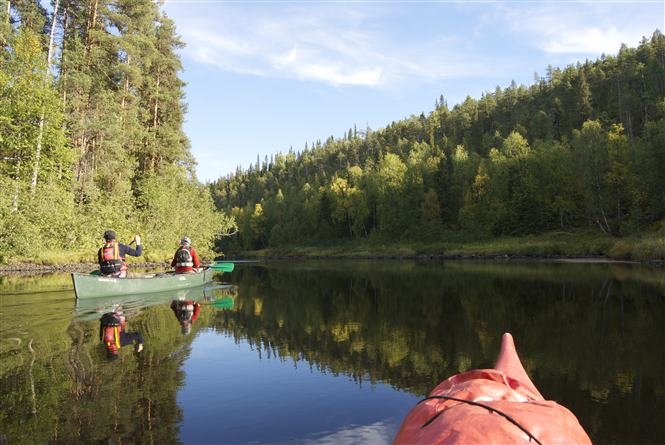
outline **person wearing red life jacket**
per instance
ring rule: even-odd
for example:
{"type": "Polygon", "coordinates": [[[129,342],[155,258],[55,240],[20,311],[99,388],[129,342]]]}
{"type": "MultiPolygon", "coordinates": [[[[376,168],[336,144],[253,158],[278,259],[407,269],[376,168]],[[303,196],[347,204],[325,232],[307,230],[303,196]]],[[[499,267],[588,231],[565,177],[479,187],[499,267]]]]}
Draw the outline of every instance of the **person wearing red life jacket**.
{"type": "Polygon", "coordinates": [[[127,345],[134,344],[136,352],[141,352],[143,349],[143,338],[140,332],[126,332],[126,319],[121,311],[116,311],[103,314],[100,320],[100,339],[105,345],[107,353],[107,358],[111,361],[118,358],[120,348],[127,345]]]}
{"type": "Polygon", "coordinates": [[[189,300],[182,299],[178,300],[173,300],[170,306],[176,317],[180,323],[182,332],[185,336],[191,332],[192,323],[198,318],[200,311],[200,304],[194,300],[189,300]]]}
{"type": "Polygon", "coordinates": [[[112,230],[106,230],[103,236],[105,243],[98,251],[98,261],[101,273],[104,276],[123,278],[127,276],[128,265],[125,261],[126,255],[138,257],[142,254],[142,250],[141,239],[139,235],[135,235],[134,240],[136,244],[136,249],[124,244],[119,243],[116,239],[116,233],[112,230]]]}
{"type": "Polygon", "coordinates": [[[200,260],[198,254],[192,245],[189,237],[183,237],[178,248],[175,253],[170,266],[175,268],[175,273],[189,273],[196,272],[201,266],[200,260]]]}

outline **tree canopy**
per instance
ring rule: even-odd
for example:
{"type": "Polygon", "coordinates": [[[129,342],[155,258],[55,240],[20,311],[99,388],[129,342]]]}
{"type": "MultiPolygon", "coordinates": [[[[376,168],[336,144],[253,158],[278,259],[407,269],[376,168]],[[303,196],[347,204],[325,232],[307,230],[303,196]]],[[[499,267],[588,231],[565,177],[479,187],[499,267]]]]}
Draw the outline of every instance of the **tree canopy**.
{"type": "Polygon", "coordinates": [[[233,219],[216,209],[208,188],[197,180],[188,139],[183,131],[185,108],[184,83],[179,77],[181,65],[177,50],[183,47],[172,20],[162,13],[152,0],[108,1],[54,0],[48,12],[38,1],[10,1],[0,13],[0,164],[2,193],[0,197],[0,259],[40,257],[45,252],[84,251],[98,245],[104,229],[113,228],[123,240],[138,232],[145,240],[147,256],[160,260],[176,246],[180,237],[186,234],[193,238],[203,255],[212,255],[215,242],[234,227],[233,219]]]}
{"type": "Polygon", "coordinates": [[[414,115],[379,130],[352,128],[339,139],[331,138],[305,145],[302,151],[277,154],[263,162],[221,178],[210,185],[217,207],[237,216],[240,233],[252,233],[226,244],[231,250],[360,239],[434,241],[451,232],[477,236],[529,235],[552,231],[591,230],[618,237],[661,226],[665,217],[665,196],[659,171],[665,151],[665,36],[657,29],[650,38],[644,38],[635,49],[622,46],[618,54],[560,69],[551,67],[530,86],[515,84],[466,100],[450,109],[442,95],[429,114],[414,115]],[[250,224],[257,205],[261,205],[261,226],[250,224]]]}

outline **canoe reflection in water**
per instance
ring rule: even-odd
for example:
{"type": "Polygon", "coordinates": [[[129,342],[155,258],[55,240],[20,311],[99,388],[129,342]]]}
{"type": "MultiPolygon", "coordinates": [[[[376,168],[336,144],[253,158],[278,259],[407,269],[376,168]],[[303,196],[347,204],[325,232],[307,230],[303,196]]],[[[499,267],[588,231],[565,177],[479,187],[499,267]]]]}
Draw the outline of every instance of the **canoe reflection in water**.
{"type": "Polygon", "coordinates": [[[196,300],[180,298],[180,299],[172,300],[170,307],[181,326],[181,331],[184,335],[188,335],[191,331],[192,323],[197,320],[200,312],[200,304],[196,300]]]}
{"type": "Polygon", "coordinates": [[[517,354],[512,335],[506,332],[502,338],[501,350],[493,369],[473,370],[452,376],[442,382],[423,400],[418,403],[407,415],[394,441],[395,444],[459,444],[466,443],[501,444],[512,443],[563,444],[592,444],[589,437],[572,412],[553,401],[545,400],[527,374],[517,354]]]}

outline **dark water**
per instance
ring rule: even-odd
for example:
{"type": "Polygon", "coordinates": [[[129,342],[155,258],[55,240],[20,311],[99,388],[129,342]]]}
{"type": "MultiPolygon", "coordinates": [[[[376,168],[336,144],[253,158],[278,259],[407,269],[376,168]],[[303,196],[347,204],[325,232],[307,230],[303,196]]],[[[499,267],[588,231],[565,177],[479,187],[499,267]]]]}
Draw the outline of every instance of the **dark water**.
{"type": "Polygon", "coordinates": [[[234,272],[218,277],[219,282],[205,290],[76,303],[68,274],[25,277],[0,276],[0,444],[84,443],[125,444],[354,443],[389,444],[408,410],[437,383],[456,372],[492,366],[503,331],[512,333],[526,369],[544,396],[573,410],[595,444],[665,444],[665,269],[626,264],[344,261],[290,263],[238,263],[234,272]],[[120,303],[129,319],[128,329],[142,332],[146,350],[137,354],[129,345],[122,348],[119,361],[107,362],[99,337],[98,316],[120,303]],[[184,335],[168,304],[180,296],[200,300],[203,309],[190,334],[184,335]]]}

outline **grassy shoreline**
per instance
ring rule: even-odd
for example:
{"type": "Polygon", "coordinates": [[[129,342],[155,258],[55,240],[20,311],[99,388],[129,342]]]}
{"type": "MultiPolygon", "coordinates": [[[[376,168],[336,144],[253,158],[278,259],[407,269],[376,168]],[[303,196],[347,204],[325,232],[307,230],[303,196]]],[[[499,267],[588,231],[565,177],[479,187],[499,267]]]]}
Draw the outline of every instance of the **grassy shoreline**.
{"type": "MultiPolygon", "coordinates": [[[[584,232],[554,232],[540,235],[472,240],[455,238],[454,234],[443,240],[430,243],[416,242],[355,241],[324,245],[310,245],[279,247],[261,250],[229,253],[223,258],[229,260],[252,259],[262,260],[275,259],[339,258],[358,259],[368,258],[381,259],[409,258],[418,259],[585,259],[630,261],[650,263],[665,263],[665,235],[657,232],[622,238],[617,238],[601,234],[584,232]]],[[[78,270],[96,267],[90,260],[90,252],[47,252],[39,258],[4,257],[0,265],[0,271],[15,270],[30,265],[32,269],[57,270],[78,270]]],[[[141,258],[128,258],[130,267],[168,267],[167,252],[147,250],[141,258]]],[[[205,263],[215,258],[202,258],[205,263]]]]}
{"type": "Polygon", "coordinates": [[[506,237],[472,241],[455,239],[430,243],[415,242],[411,243],[406,242],[392,243],[364,241],[312,246],[307,245],[280,247],[261,250],[241,252],[231,257],[260,259],[281,258],[386,258],[491,259],[527,258],[558,259],[564,258],[575,259],[595,258],[599,259],[644,262],[665,262],[665,236],[656,234],[619,238],[591,233],[554,232],[549,234],[517,237],[506,237]]]}

